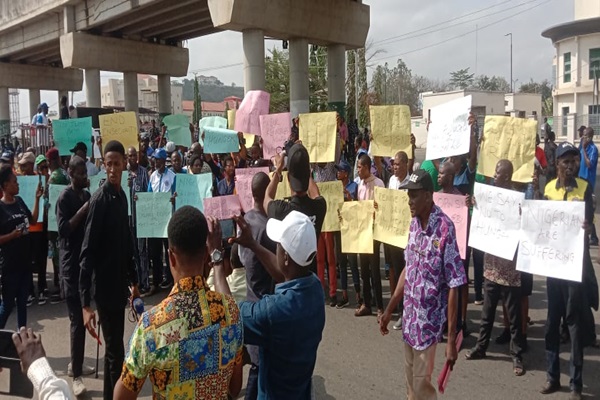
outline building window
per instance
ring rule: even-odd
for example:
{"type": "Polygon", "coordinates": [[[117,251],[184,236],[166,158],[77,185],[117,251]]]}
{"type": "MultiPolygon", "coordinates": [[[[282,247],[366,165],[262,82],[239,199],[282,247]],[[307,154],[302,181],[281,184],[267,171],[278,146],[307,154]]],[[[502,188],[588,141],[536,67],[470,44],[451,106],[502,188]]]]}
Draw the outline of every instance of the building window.
{"type": "Polygon", "coordinates": [[[563,55],[564,66],[563,83],[567,83],[571,82],[571,53],[569,52],[563,55]]]}
{"type": "Polygon", "coordinates": [[[588,125],[594,129],[595,130],[597,130],[600,125],[600,105],[589,105],[588,108],[589,112],[589,116],[588,125]]]}
{"type": "Polygon", "coordinates": [[[595,48],[597,49],[590,49],[589,58],[589,79],[594,79],[596,75],[595,76],[596,73],[599,79],[600,77],[600,48],[595,48]]]}

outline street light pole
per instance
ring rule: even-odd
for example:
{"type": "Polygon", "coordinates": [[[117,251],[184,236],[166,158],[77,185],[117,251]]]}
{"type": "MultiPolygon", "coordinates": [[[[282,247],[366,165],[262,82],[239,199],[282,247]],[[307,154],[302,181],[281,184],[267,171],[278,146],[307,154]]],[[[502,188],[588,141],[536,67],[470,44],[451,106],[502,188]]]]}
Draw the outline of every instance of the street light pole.
{"type": "Polygon", "coordinates": [[[513,50],[512,33],[509,33],[503,36],[507,37],[505,36],[510,36],[510,79],[511,93],[514,93],[513,74],[513,50]]]}

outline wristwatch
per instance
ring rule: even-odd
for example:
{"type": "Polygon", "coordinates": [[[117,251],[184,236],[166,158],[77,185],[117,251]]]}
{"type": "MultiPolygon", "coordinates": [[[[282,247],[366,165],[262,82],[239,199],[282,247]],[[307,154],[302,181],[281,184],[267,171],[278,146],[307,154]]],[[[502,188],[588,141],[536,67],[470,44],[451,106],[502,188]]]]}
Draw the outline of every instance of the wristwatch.
{"type": "Polygon", "coordinates": [[[211,262],[214,264],[219,264],[223,262],[223,252],[220,250],[215,249],[215,250],[212,251],[211,256],[211,262]]]}

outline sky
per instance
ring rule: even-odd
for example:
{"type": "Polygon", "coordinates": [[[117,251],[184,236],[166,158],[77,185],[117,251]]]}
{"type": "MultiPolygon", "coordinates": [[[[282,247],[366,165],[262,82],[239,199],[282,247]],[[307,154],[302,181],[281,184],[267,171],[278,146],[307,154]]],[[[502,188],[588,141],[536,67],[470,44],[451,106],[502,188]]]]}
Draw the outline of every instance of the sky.
{"type": "MultiPolygon", "coordinates": [[[[388,63],[393,66],[400,57],[414,73],[435,79],[448,79],[450,72],[465,68],[477,74],[498,75],[510,80],[510,37],[504,36],[512,32],[513,46],[513,79],[516,87],[532,79],[538,81],[552,78],[552,60],[555,52],[550,40],[542,37],[540,32],[552,26],[571,21],[574,13],[572,0],[430,0],[417,2],[413,0],[362,0],[371,7],[371,24],[368,40],[371,57],[369,72],[378,64],[388,63]]],[[[243,75],[242,34],[237,32],[223,32],[190,40],[186,44],[190,51],[189,77],[196,71],[199,75],[213,75],[226,84],[243,85],[243,75]]],[[[28,121],[28,90],[22,90],[20,97],[20,112],[22,122],[28,121]]],[[[57,109],[58,96],[56,92],[42,91],[42,100],[48,103],[51,109],[57,109]]],[[[121,78],[123,74],[111,72],[101,72],[103,84],[110,78],[121,78]]],[[[265,45],[266,52],[276,46],[281,47],[281,41],[266,40],[265,45]]],[[[85,100],[84,92],[75,92],[74,103],[85,100]]]]}

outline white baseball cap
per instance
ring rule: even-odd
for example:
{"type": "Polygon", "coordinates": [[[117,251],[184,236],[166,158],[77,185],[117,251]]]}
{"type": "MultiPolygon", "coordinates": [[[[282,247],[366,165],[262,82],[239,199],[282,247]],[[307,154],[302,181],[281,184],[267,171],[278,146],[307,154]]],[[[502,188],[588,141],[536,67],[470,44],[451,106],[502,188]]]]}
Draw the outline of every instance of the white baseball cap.
{"type": "Polygon", "coordinates": [[[170,141],[168,142],[167,142],[165,146],[165,150],[169,153],[169,155],[176,150],[176,146],[174,142],[170,141]]]}
{"type": "Polygon", "coordinates": [[[269,238],[275,242],[280,243],[282,247],[295,263],[303,267],[311,264],[316,254],[317,246],[316,231],[313,223],[309,217],[302,213],[297,211],[291,211],[283,220],[269,219],[266,226],[266,232],[269,238]]]}

